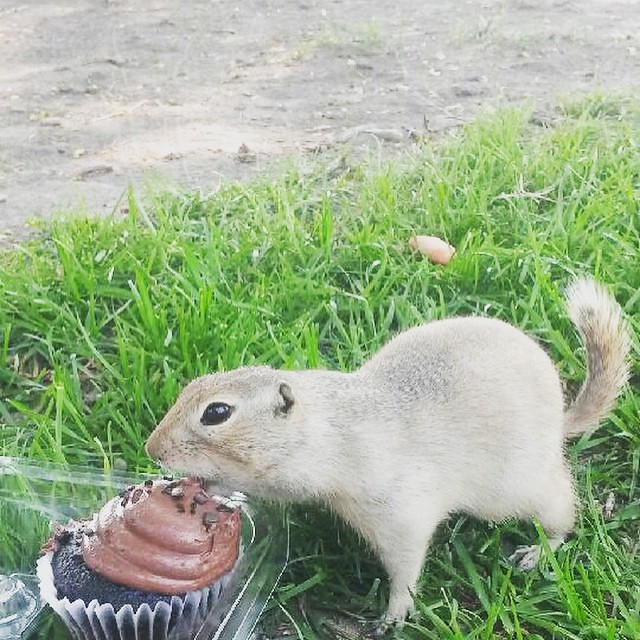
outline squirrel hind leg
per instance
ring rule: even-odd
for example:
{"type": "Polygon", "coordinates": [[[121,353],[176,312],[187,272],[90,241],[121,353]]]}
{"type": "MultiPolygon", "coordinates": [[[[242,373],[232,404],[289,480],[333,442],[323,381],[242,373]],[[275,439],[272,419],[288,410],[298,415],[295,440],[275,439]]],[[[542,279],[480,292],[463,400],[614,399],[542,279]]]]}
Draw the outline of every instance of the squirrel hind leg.
{"type": "MultiPolygon", "coordinates": [[[[560,547],[573,528],[575,517],[575,504],[576,500],[571,477],[569,470],[563,465],[560,471],[552,476],[546,490],[541,492],[542,496],[539,507],[533,511],[532,516],[537,518],[545,531],[549,548],[553,553],[560,547]]],[[[523,570],[528,571],[536,567],[542,554],[542,545],[531,545],[518,547],[508,559],[523,570]]]]}

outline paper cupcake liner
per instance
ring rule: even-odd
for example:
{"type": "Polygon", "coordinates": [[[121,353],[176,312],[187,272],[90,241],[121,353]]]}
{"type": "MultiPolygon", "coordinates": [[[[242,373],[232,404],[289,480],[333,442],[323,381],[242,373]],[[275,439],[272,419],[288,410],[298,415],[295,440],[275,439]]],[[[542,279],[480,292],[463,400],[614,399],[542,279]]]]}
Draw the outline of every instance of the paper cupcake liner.
{"type": "Polygon", "coordinates": [[[116,612],[110,603],[101,604],[95,599],[86,604],[81,598],[72,602],[66,597],[60,600],[57,595],[51,563],[51,553],[41,556],[37,563],[37,575],[40,581],[41,596],[63,620],[75,640],[186,640],[193,637],[209,613],[218,602],[222,593],[232,577],[233,570],[214,583],[203,589],[191,592],[182,597],[172,596],[170,603],[159,601],[152,607],[145,603],[134,610],[133,605],[125,605],[116,612]]]}

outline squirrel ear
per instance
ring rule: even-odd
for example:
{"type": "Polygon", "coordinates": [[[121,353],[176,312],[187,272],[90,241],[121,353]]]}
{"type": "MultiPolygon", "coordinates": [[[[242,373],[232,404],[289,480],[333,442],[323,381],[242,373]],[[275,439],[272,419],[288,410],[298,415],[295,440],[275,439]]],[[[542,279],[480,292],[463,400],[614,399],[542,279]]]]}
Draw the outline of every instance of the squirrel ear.
{"type": "Polygon", "coordinates": [[[285,382],[281,382],[279,386],[279,393],[278,404],[276,412],[281,415],[287,415],[295,403],[295,399],[291,388],[289,384],[285,382]]]}

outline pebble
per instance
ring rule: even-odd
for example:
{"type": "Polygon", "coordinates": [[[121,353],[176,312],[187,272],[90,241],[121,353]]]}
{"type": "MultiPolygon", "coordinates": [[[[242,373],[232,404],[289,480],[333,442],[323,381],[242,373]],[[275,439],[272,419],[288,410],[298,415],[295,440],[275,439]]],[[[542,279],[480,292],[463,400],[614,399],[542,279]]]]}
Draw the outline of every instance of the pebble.
{"type": "Polygon", "coordinates": [[[113,167],[108,165],[98,165],[83,171],[76,175],[75,180],[84,180],[113,172],[113,167]]]}

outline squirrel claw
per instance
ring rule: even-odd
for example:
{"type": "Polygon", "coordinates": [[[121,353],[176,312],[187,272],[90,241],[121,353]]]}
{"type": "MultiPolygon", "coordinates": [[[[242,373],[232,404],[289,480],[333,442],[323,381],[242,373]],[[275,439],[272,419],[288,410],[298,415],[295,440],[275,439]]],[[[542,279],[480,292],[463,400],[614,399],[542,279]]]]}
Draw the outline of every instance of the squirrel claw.
{"type": "Polygon", "coordinates": [[[397,622],[383,618],[382,619],[373,621],[364,626],[362,637],[367,640],[381,640],[385,638],[390,638],[397,622]]]}

